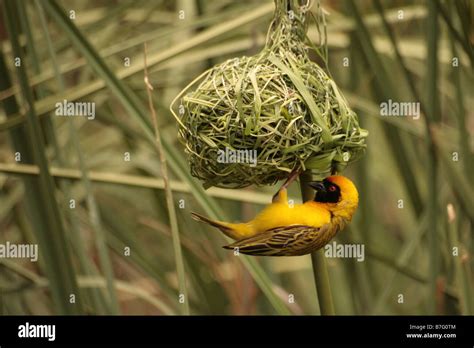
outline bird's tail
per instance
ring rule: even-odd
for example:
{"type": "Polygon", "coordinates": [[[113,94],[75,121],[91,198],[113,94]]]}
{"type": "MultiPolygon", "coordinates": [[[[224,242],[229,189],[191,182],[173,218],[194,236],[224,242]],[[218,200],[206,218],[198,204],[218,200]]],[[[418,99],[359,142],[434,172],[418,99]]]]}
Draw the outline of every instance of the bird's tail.
{"type": "Polygon", "coordinates": [[[194,220],[206,223],[219,229],[225,234],[230,237],[235,239],[235,233],[234,229],[229,225],[233,225],[222,222],[210,219],[197,213],[191,211],[191,215],[194,220]]]}

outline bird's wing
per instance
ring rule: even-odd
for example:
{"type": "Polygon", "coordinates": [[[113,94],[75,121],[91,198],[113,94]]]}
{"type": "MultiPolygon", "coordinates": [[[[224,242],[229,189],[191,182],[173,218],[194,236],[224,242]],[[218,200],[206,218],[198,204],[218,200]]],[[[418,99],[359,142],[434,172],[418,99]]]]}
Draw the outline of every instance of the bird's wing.
{"type": "Polygon", "coordinates": [[[241,253],[259,256],[289,256],[304,255],[320,248],[326,244],[334,235],[331,231],[331,225],[327,224],[320,227],[316,227],[303,225],[293,225],[273,228],[252,237],[240,240],[223,248],[237,250],[241,253]]]}

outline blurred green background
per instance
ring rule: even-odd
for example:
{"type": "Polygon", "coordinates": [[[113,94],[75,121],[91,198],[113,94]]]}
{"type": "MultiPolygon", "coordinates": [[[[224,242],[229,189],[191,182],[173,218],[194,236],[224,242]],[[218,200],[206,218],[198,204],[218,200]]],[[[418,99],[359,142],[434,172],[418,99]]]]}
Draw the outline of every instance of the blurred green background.
{"type": "MultiPolygon", "coordinates": [[[[0,243],[39,244],[39,260],[0,258],[0,314],[320,314],[309,257],[261,258],[238,256],[221,248],[226,242],[219,232],[190,219],[190,210],[231,221],[251,219],[270,200],[277,187],[253,187],[241,190],[203,189],[198,181],[190,177],[169,104],[179,91],[206,69],[231,57],[255,54],[262,48],[274,6],[272,1],[157,0],[153,1],[0,0],[0,243]],[[182,251],[182,260],[173,244],[160,163],[154,137],[143,71],[144,42],[148,47],[148,72],[174,200],[182,251]],[[95,119],[55,116],[56,103],[64,101],[95,102],[95,119]],[[176,268],[183,261],[187,294],[176,268]]],[[[344,172],[359,188],[361,203],[351,226],[337,236],[337,242],[365,244],[365,259],[362,263],[353,258],[327,258],[336,314],[474,314],[473,262],[474,182],[473,132],[474,7],[472,1],[330,0],[320,2],[326,13],[330,72],[369,133],[367,154],[344,172]],[[380,103],[388,100],[421,103],[421,118],[380,116],[380,103]]],[[[317,43],[319,35],[312,24],[307,35],[317,43]]],[[[301,200],[297,184],[289,190],[293,199],[301,200]]]]}

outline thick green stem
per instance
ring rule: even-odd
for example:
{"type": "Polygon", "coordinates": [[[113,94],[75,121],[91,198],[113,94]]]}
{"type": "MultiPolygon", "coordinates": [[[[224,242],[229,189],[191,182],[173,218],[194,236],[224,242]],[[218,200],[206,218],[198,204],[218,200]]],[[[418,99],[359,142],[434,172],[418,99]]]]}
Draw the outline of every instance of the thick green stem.
{"type": "Polygon", "coordinates": [[[437,6],[433,3],[428,1],[428,15],[427,19],[428,35],[427,40],[428,44],[427,57],[427,99],[426,97],[427,113],[425,119],[428,157],[427,160],[427,180],[428,186],[427,209],[429,217],[428,232],[428,244],[431,270],[429,279],[430,281],[429,292],[428,313],[433,315],[437,313],[436,294],[437,296],[437,281],[440,270],[440,265],[439,240],[437,226],[438,226],[437,199],[437,158],[436,149],[432,133],[432,124],[440,122],[438,87],[437,89],[438,71],[438,21],[437,6]]]}
{"type": "MultiPolygon", "coordinates": [[[[313,252],[311,255],[313,270],[316,288],[321,315],[334,315],[335,313],[327,268],[323,249],[313,252]]],[[[311,171],[307,171],[300,175],[300,184],[303,201],[313,200],[314,191],[308,185],[311,180],[311,171]]]]}

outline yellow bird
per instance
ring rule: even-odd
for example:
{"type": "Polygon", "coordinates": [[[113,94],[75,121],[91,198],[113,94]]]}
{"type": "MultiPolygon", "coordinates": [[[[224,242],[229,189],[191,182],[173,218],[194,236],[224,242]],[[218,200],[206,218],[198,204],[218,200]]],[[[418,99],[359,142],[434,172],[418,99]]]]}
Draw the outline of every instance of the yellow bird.
{"type": "Polygon", "coordinates": [[[230,223],[212,220],[196,213],[191,213],[193,218],[218,228],[225,234],[237,242],[223,247],[227,249],[233,249],[245,254],[260,256],[294,256],[308,254],[323,247],[341,230],[350,222],[358,204],[358,192],[354,184],[348,178],[338,175],[333,175],[319,182],[313,182],[309,185],[316,190],[314,199],[301,204],[289,205],[287,197],[287,192],[285,186],[280,190],[274,201],[261,212],[251,221],[244,223],[230,223]]]}

